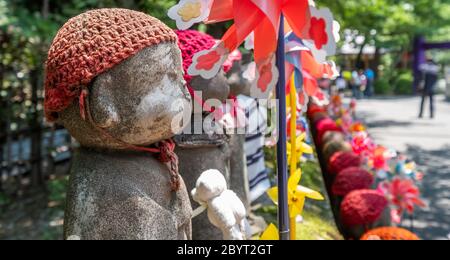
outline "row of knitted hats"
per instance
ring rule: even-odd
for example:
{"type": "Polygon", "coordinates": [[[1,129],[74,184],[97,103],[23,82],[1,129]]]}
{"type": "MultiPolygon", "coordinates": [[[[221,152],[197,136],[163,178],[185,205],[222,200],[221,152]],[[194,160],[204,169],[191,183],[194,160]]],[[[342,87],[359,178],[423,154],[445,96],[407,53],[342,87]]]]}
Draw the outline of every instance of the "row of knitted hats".
{"type": "Polygon", "coordinates": [[[414,162],[407,160],[406,157],[394,151],[375,144],[370,137],[362,123],[355,121],[356,102],[352,101],[348,106],[344,105],[340,96],[336,95],[331,98],[331,102],[329,106],[310,105],[308,113],[324,177],[338,228],[346,239],[375,240],[419,240],[418,236],[406,229],[400,227],[403,223],[403,216],[413,214],[416,207],[423,207],[424,204],[420,198],[420,191],[418,187],[423,176],[416,168],[414,162]]]}

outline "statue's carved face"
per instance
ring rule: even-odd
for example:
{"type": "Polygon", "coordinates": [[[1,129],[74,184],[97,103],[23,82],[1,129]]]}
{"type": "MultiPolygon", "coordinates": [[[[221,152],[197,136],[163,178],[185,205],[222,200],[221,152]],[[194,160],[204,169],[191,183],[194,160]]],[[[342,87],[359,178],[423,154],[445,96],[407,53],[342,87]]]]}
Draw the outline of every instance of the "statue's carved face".
{"type": "Polygon", "coordinates": [[[247,68],[248,65],[244,65],[240,62],[234,62],[232,69],[228,73],[228,83],[230,86],[230,91],[232,96],[245,95],[250,96],[250,90],[252,83],[247,79],[243,76],[244,72],[247,68]]]}
{"type": "MultiPolygon", "coordinates": [[[[90,110],[96,125],[102,128],[115,138],[133,145],[148,145],[171,137],[183,129],[181,118],[190,119],[191,109],[190,96],[185,86],[182,71],[181,53],[175,43],[164,43],[147,48],[108,71],[98,76],[92,83],[90,90],[90,110]]],[[[73,109],[69,109],[61,114],[61,121],[71,133],[82,145],[113,149],[115,145],[111,144],[109,140],[97,140],[100,133],[92,132],[90,128],[88,134],[86,131],[86,122],[80,122],[81,118],[73,109]],[[96,141],[88,135],[93,135],[97,137],[96,141]]]]}
{"type": "Polygon", "coordinates": [[[230,87],[227,79],[223,70],[221,70],[214,78],[210,79],[203,79],[202,77],[198,76],[193,77],[190,84],[192,88],[196,91],[201,91],[203,100],[206,101],[210,99],[216,99],[222,102],[225,102],[229,96],[230,92],[230,87]]]}

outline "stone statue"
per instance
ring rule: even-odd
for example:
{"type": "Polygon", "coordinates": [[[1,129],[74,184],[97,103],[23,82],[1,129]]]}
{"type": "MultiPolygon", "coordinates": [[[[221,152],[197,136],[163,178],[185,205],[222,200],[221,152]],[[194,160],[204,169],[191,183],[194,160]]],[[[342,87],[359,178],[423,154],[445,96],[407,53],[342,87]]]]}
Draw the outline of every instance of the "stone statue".
{"type": "MultiPolygon", "coordinates": [[[[191,124],[187,127],[188,131],[174,138],[177,144],[176,153],[179,157],[180,169],[185,180],[188,190],[194,189],[198,178],[204,172],[210,169],[215,169],[222,173],[232,189],[249,209],[248,196],[248,180],[246,176],[245,157],[243,147],[244,142],[239,135],[227,134],[223,126],[216,121],[212,124],[204,124],[206,118],[211,117],[211,111],[201,111],[204,101],[215,99],[218,104],[225,103],[230,94],[230,88],[225,73],[231,68],[231,64],[225,65],[218,75],[208,81],[198,76],[192,77],[187,74],[187,70],[192,63],[192,58],[195,53],[214,47],[215,41],[211,36],[195,31],[189,30],[187,31],[176,31],[179,39],[179,46],[182,52],[185,75],[191,94],[200,96],[194,97],[194,109],[191,124]],[[200,111],[196,111],[195,106],[200,107],[200,111]]],[[[219,240],[223,238],[222,232],[210,223],[206,214],[202,214],[192,219],[194,240],[219,240]]],[[[195,208],[199,204],[191,198],[192,204],[195,208]]]]}
{"type": "Polygon", "coordinates": [[[192,210],[188,193],[182,178],[177,174],[177,156],[173,153],[174,143],[169,139],[184,128],[182,117],[189,119],[191,114],[190,97],[183,80],[181,55],[176,42],[177,38],[174,32],[158,20],[145,14],[125,9],[100,9],[87,12],[69,20],[58,33],[49,52],[47,64],[45,109],[48,120],[63,124],[82,147],[74,155],[71,172],[64,226],[64,238],[69,239],[152,239],[164,240],[177,239],[191,239],[191,220],[192,210]]]}

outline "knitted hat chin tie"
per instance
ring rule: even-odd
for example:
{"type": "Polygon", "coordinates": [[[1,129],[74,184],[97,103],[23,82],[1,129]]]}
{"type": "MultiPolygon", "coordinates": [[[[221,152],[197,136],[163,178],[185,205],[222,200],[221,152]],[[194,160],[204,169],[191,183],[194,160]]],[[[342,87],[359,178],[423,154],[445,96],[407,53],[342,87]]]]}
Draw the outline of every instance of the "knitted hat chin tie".
{"type": "Polygon", "coordinates": [[[83,87],[79,98],[79,102],[80,114],[83,120],[89,122],[103,137],[107,139],[115,142],[127,149],[142,152],[146,152],[151,153],[157,155],[157,159],[168,167],[170,174],[170,184],[172,191],[177,191],[180,187],[180,178],[178,166],[178,158],[174,151],[176,146],[174,141],[171,139],[164,140],[159,142],[153,147],[146,147],[134,145],[121,140],[111,135],[108,131],[101,127],[95,122],[93,118],[90,110],[89,97],[89,90],[87,87],[83,87]]]}

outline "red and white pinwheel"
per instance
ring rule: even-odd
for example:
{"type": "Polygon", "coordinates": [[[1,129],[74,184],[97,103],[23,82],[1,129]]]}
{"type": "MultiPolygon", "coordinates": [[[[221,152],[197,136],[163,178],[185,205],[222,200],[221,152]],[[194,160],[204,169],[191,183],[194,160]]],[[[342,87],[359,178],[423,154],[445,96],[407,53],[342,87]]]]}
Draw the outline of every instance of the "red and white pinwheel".
{"type": "Polygon", "coordinates": [[[178,4],[169,10],[169,16],[176,21],[179,28],[186,29],[196,22],[215,23],[233,19],[234,23],[219,42],[211,49],[196,54],[193,59],[193,63],[188,72],[192,76],[199,75],[207,79],[214,77],[219,71],[227,56],[244,42],[249,35],[254,34],[254,56],[257,67],[257,79],[252,89],[252,96],[264,98],[268,96],[270,92],[277,83],[279,75],[276,65],[275,54],[277,48],[278,32],[281,15],[284,14],[286,20],[296,35],[304,35],[304,31],[310,27],[311,18],[309,0],[281,0],[277,1],[257,0],[181,0],[178,4]]]}
{"type": "Polygon", "coordinates": [[[394,208],[391,214],[393,214],[395,222],[399,223],[404,213],[406,212],[410,214],[413,214],[416,207],[420,207],[422,208],[426,206],[420,197],[420,192],[419,188],[415,185],[413,181],[408,179],[395,178],[390,182],[385,182],[380,184],[378,189],[384,193],[388,198],[394,208]]]}

